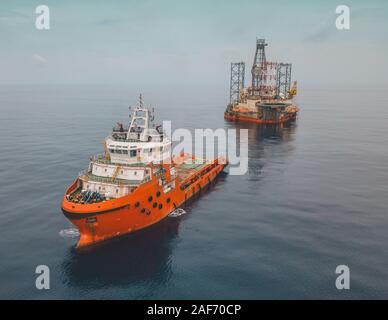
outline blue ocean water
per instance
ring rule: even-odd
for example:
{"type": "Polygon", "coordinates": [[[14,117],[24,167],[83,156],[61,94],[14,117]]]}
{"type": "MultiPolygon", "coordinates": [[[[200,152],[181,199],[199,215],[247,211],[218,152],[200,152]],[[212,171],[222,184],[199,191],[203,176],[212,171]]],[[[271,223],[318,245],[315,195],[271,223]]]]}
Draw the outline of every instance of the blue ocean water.
{"type": "Polygon", "coordinates": [[[129,104],[135,103],[140,89],[129,86],[52,86],[0,86],[0,182],[0,298],[11,299],[43,298],[68,299],[96,298],[101,299],[165,299],[214,298],[247,299],[307,299],[388,298],[388,218],[387,211],[388,172],[387,167],[388,99],[383,90],[353,90],[321,88],[301,88],[298,100],[302,110],[296,123],[281,127],[261,127],[256,125],[227,123],[223,118],[228,89],[207,88],[198,90],[167,88],[144,88],[145,99],[154,105],[158,120],[172,120],[174,128],[249,128],[249,171],[243,176],[222,175],[212,187],[186,208],[187,214],[165,220],[152,228],[82,253],[74,251],[76,238],[60,235],[72,226],[61,213],[60,202],[64,191],[78,173],[87,166],[89,156],[101,152],[101,142],[117,121],[126,121],[129,104]],[[350,267],[351,289],[339,291],[335,286],[335,267],[342,264],[350,267]],[[43,264],[49,266],[51,279],[50,290],[36,290],[35,285],[35,267],[43,264]]]}

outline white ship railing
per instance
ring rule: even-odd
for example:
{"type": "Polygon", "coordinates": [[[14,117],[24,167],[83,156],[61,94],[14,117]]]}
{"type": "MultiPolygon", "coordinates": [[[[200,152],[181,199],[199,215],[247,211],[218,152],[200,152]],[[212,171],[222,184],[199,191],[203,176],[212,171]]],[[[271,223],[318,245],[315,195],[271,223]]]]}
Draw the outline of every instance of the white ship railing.
{"type": "Polygon", "coordinates": [[[146,174],[142,180],[131,180],[116,178],[117,179],[112,179],[112,177],[103,177],[97,176],[87,171],[89,170],[84,170],[79,173],[79,177],[82,178],[82,176],[85,180],[98,182],[105,183],[115,183],[127,185],[138,185],[147,182],[151,180],[151,176],[146,174]]]}

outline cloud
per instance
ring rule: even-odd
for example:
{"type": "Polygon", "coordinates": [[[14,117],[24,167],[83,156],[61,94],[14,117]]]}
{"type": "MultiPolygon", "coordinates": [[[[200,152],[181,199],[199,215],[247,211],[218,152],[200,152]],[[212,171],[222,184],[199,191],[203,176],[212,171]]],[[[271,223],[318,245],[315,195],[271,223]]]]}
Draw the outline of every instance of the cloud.
{"type": "Polygon", "coordinates": [[[39,64],[43,65],[47,63],[46,57],[45,59],[43,56],[36,54],[34,54],[33,57],[33,59],[39,63],[39,64]]]}
{"type": "Polygon", "coordinates": [[[0,15],[0,19],[13,19],[17,18],[30,19],[31,17],[31,16],[19,11],[14,10],[10,10],[8,11],[2,11],[0,15]]]}
{"type": "Polygon", "coordinates": [[[119,19],[111,19],[105,18],[107,19],[102,19],[95,21],[95,24],[101,26],[109,26],[117,24],[121,22],[123,20],[119,19]]]}
{"type": "Polygon", "coordinates": [[[332,37],[336,33],[337,29],[335,27],[335,17],[331,16],[331,17],[326,19],[321,23],[314,27],[310,31],[304,38],[304,42],[307,43],[316,43],[323,42],[327,40],[332,37]]]}
{"type": "Polygon", "coordinates": [[[0,23],[3,23],[7,25],[16,25],[24,23],[30,21],[32,16],[18,11],[12,10],[10,11],[4,11],[0,12],[0,23]]]}

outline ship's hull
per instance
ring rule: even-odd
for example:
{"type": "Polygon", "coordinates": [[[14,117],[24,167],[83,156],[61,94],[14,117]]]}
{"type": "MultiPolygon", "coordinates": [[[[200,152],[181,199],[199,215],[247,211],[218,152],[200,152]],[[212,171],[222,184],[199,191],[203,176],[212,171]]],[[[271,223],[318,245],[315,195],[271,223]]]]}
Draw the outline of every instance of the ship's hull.
{"type": "Polygon", "coordinates": [[[175,188],[164,194],[163,187],[158,182],[157,177],[138,188],[132,193],[126,196],[112,200],[86,205],[78,205],[70,202],[66,196],[74,190],[77,186],[77,179],[67,190],[62,202],[62,210],[64,214],[78,229],[80,233],[80,238],[77,244],[77,248],[88,246],[116,237],[143,229],[152,225],[160,221],[176,208],[181,206],[215,179],[219,173],[223,170],[225,164],[218,163],[214,164],[209,164],[205,174],[203,168],[201,176],[196,179],[192,184],[186,184],[184,190],[177,181],[175,188]]]}
{"type": "Polygon", "coordinates": [[[272,119],[261,119],[245,115],[242,113],[237,113],[235,112],[231,113],[227,111],[224,114],[224,118],[229,121],[238,122],[248,122],[260,124],[280,124],[295,120],[297,115],[298,114],[294,113],[287,115],[283,116],[283,117],[276,120],[272,119]]]}

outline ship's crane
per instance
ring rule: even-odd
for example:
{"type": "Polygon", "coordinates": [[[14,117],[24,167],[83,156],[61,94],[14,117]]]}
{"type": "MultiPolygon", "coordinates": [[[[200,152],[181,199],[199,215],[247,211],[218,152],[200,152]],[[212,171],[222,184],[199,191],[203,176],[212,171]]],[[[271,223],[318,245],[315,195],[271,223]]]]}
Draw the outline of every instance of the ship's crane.
{"type": "Polygon", "coordinates": [[[118,175],[121,168],[121,166],[117,165],[115,170],[112,176],[112,181],[113,183],[116,179],[118,175]]]}
{"type": "Polygon", "coordinates": [[[294,81],[289,91],[288,92],[289,98],[291,99],[295,96],[297,95],[297,81],[294,81]]]}
{"type": "Polygon", "coordinates": [[[107,145],[105,140],[103,140],[102,143],[104,156],[105,158],[105,160],[110,160],[110,155],[108,151],[107,145]]]}

